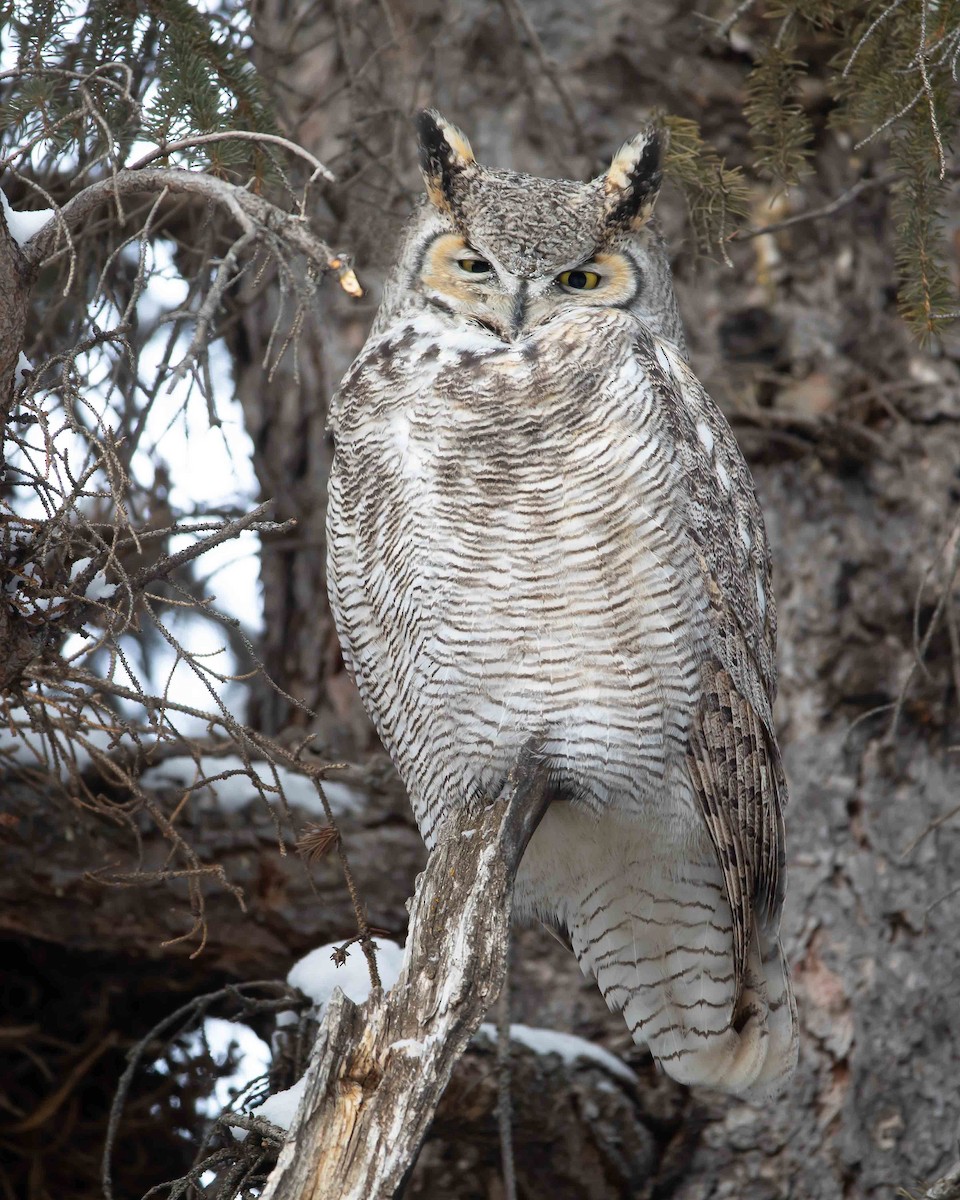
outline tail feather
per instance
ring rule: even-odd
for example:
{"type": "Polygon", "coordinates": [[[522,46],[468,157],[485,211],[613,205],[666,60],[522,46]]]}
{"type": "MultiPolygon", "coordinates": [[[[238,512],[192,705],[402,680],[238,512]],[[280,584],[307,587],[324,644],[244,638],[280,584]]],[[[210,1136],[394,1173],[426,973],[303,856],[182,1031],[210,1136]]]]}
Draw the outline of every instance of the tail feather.
{"type": "Polygon", "coordinates": [[[635,1042],[645,1043],[670,1076],[685,1084],[711,1086],[756,1100],[775,1093],[789,1077],[797,1060],[796,1012],[785,961],[776,935],[755,934],[749,947],[743,986],[738,998],[733,957],[733,926],[722,874],[710,841],[661,833],[656,839],[628,824],[569,812],[551,827],[541,828],[528,850],[527,891],[536,894],[547,875],[543,868],[562,852],[564,894],[541,897],[568,929],[572,946],[583,970],[594,977],[611,1010],[621,1010],[635,1042]],[[592,822],[594,828],[562,829],[571,822],[592,822]]]}

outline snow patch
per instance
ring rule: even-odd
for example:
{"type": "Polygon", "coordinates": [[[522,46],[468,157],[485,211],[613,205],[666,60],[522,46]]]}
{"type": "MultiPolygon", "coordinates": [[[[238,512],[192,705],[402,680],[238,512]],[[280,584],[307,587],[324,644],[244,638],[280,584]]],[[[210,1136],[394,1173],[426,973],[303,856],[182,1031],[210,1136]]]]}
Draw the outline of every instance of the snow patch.
{"type": "Polygon", "coordinates": [[[269,1071],[271,1056],[267,1045],[248,1025],[219,1018],[208,1017],[204,1020],[202,1033],[198,1030],[188,1036],[186,1051],[188,1056],[199,1054],[205,1042],[215,1062],[223,1067],[232,1045],[238,1051],[233,1074],[218,1077],[212,1096],[198,1103],[198,1109],[211,1119],[215,1118],[256,1080],[261,1078],[269,1071]]]}
{"type": "MultiPolygon", "coordinates": [[[[337,987],[354,1003],[360,1004],[366,1001],[370,992],[370,978],[366,958],[358,946],[353,948],[342,966],[337,967],[332,957],[338,943],[331,943],[312,951],[294,965],[287,977],[287,982],[307,995],[314,1003],[314,1015],[318,1020],[337,987]]],[[[389,991],[397,980],[403,960],[404,948],[393,941],[378,938],[374,943],[377,949],[377,965],[384,991],[389,991]]]]}
{"type": "MultiPolygon", "coordinates": [[[[186,788],[196,786],[213,794],[219,806],[226,812],[238,812],[254,802],[260,795],[250,777],[251,770],[263,785],[271,803],[279,799],[277,788],[281,788],[288,803],[315,815],[324,816],[323,805],[314,782],[309,778],[281,766],[274,766],[265,762],[251,762],[249,769],[238,755],[228,755],[223,757],[201,756],[199,762],[188,756],[177,756],[143,773],[141,781],[144,787],[161,788],[174,785],[186,788]],[[203,783],[209,777],[213,782],[203,783]]],[[[322,787],[335,815],[358,812],[362,809],[365,798],[362,792],[342,782],[322,781],[322,787]]]]}
{"type": "MultiPolygon", "coordinates": [[[[106,574],[101,570],[94,575],[84,592],[85,597],[95,600],[103,600],[111,598],[116,590],[116,585],[107,583],[106,574]]],[[[89,566],[93,560],[89,556],[78,560],[72,565],[70,577],[72,584],[89,566]]]]}
{"type": "Polygon", "coordinates": [[[8,231],[11,237],[22,247],[33,237],[54,217],[54,209],[48,209],[18,212],[13,210],[5,194],[0,190],[0,200],[8,231]]]}
{"type": "MultiPolygon", "coordinates": [[[[331,943],[311,951],[293,966],[287,976],[287,982],[301,991],[313,1002],[312,1017],[320,1019],[335,990],[340,989],[349,999],[358,1004],[363,1003],[369,996],[371,984],[366,958],[359,947],[355,947],[340,968],[336,966],[332,956],[338,944],[331,943]]],[[[304,1076],[289,1089],[273,1094],[260,1106],[250,1111],[250,1115],[262,1117],[286,1130],[292,1126],[305,1084],[304,1076]]],[[[384,990],[389,991],[398,977],[404,954],[403,946],[385,939],[376,939],[378,969],[384,990]]],[[[394,1047],[416,1056],[421,1055],[425,1046],[414,1039],[402,1039],[394,1047]]],[[[283,1010],[277,1015],[276,1025],[281,1028],[298,1020],[296,1014],[283,1010]]],[[[246,1131],[232,1127],[233,1134],[239,1141],[246,1137],[246,1131]]]]}
{"type": "MultiPolygon", "coordinates": [[[[288,1089],[272,1094],[258,1107],[250,1111],[249,1115],[262,1118],[283,1129],[290,1130],[305,1089],[306,1077],[302,1077],[288,1089]]],[[[242,1142],[247,1136],[248,1130],[230,1126],[235,1139],[242,1142]]]]}
{"type": "MultiPolygon", "coordinates": [[[[48,612],[55,608],[65,610],[77,597],[71,586],[92,562],[92,558],[86,557],[76,561],[71,568],[70,583],[62,594],[47,596],[36,595],[34,590],[44,588],[42,573],[36,563],[31,562],[9,569],[9,576],[3,587],[4,592],[17,598],[13,601],[22,612],[34,611],[48,612]]],[[[117,585],[108,583],[104,571],[98,571],[87,585],[83,596],[92,600],[106,600],[113,596],[117,585]]]]}
{"type": "MultiPolygon", "coordinates": [[[[637,1076],[625,1063],[606,1049],[578,1036],[542,1028],[531,1027],[521,1024],[512,1024],[510,1028],[511,1041],[520,1043],[539,1055],[558,1054],[565,1064],[570,1065],[579,1060],[589,1060],[605,1068],[611,1075],[630,1083],[637,1083],[637,1076]]],[[[498,1034],[496,1026],[490,1023],[483,1023],[478,1031],[477,1037],[484,1036],[496,1044],[498,1034]]]]}
{"type": "Polygon", "coordinates": [[[93,600],[105,600],[111,598],[116,590],[116,585],[107,583],[105,574],[100,570],[93,578],[85,590],[84,594],[86,598],[93,600]]]}

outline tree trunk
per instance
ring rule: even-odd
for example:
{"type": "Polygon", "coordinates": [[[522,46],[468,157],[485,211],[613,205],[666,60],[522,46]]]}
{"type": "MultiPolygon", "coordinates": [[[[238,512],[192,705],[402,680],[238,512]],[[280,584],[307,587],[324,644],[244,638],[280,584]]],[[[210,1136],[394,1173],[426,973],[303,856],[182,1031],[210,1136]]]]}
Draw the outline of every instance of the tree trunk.
{"type": "MultiPolygon", "coordinates": [[[[538,928],[518,933],[512,1018],[601,1041],[636,1069],[640,1084],[611,1093],[601,1073],[571,1073],[524,1054],[515,1074],[516,1147],[521,1195],[664,1200],[887,1200],[901,1187],[918,1196],[955,1166],[958,1129],[960,926],[960,636],[957,612],[960,380],[955,339],[933,356],[915,346],[895,314],[889,220],[883,190],[866,191],[833,217],[729,247],[735,269],[694,259],[684,242],[681,203],[668,187],[657,212],[670,237],[695,370],[731,418],[753,468],[774,551],[780,630],[779,728],[792,792],[786,816],[789,881],[784,927],[803,1029],[799,1073],[784,1095],[761,1108],[674,1085],[658,1074],[565,951],[538,928]]],[[[242,311],[230,347],[262,495],[276,498],[275,518],[296,517],[297,531],[263,547],[264,657],[273,679],[317,718],[269,691],[257,693],[253,722],[268,731],[314,732],[326,753],[354,757],[364,773],[375,741],[342,669],[325,598],[323,529],[330,447],[323,432],[328,395],[364,338],[400,215],[418,190],[410,111],[431,103],[464,126],[480,156],[498,165],[560,176],[594,171],[655,105],[700,120],[705,136],[736,162],[746,158],[742,108],[753,26],[738,45],[703,49],[702,24],[680,0],[616,0],[589,10],[571,0],[523,0],[539,41],[519,22],[517,4],[450,6],[385,0],[310,7],[260,0],[253,7],[257,63],[277,95],[287,130],[338,173],[311,219],[330,245],[355,252],[365,301],[326,292],[299,343],[297,370],[289,348],[269,381],[262,368],[294,321],[273,285],[242,311]]],[[[207,894],[208,945],[199,959],[163,942],[188,927],[181,884],[120,891],[88,877],[103,862],[119,873],[137,866],[135,836],[77,802],[67,809],[8,787],[1,824],[0,951],[15,970],[11,1027],[37,1026],[19,1055],[16,1033],[4,1047],[18,1088],[3,1145],[27,1156],[35,1196],[100,1194],[56,1143],[62,1128],[80,1139],[85,1164],[104,1129],[90,1096],[116,1080],[123,1050],[158,1018],[174,987],[198,994],[231,979],[283,975],[306,949],[354,933],[352,911],[334,858],[323,860],[311,884],[299,858],[281,855],[263,802],[230,816],[189,804],[180,817],[205,862],[219,862],[245,893],[248,911],[212,885],[207,894]],[[27,1055],[48,1027],[68,1042],[60,1077],[78,1081],[56,1105],[57,1085],[27,1055]]],[[[410,1198],[489,1200],[502,1194],[489,1053],[473,1049],[456,1072],[408,1188],[410,1198]]],[[[341,824],[370,921],[399,935],[423,850],[395,781],[371,781],[368,811],[341,824]]],[[[789,212],[820,206],[852,183],[849,153],[826,125],[827,99],[805,94],[818,133],[811,176],[786,197],[755,183],[756,224],[766,223],[773,200],[789,212]]],[[[170,1161],[127,1174],[137,1182],[181,1169],[173,1137],[157,1153],[170,1161]]],[[[160,837],[142,828],[144,865],[163,863],[160,837]]],[[[150,1145],[150,1106],[144,1102],[134,1130],[150,1145]]],[[[867,173],[876,147],[865,147],[856,169],[867,173]]]]}
{"type": "MultiPolygon", "coordinates": [[[[914,603],[957,509],[957,368],[941,359],[925,392],[905,388],[894,416],[870,390],[927,369],[877,284],[890,278],[883,196],[872,192],[833,219],[732,248],[737,271],[677,255],[678,286],[698,372],[716,398],[742,417],[736,426],[755,468],[777,562],[775,581],[781,612],[781,729],[793,792],[787,816],[790,886],[784,928],[800,1001],[803,1044],[798,1078],[783,1098],[761,1109],[702,1094],[684,1111],[702,1136],[664,1197],[879,1196],[935,1178],[955,1152],[958,1058],[955,997],[960,955],[953,932],[960,917],[960,821],[945,822],[905,856],[907,844],[956,804],[958,763],[949,750],[957,728],[957,640],[944,616],[911,683],[892,746],[882,746],[892,710],[858,721],[879,704],[893,705],[912,667],[914,603]],[[845,250],[852,255],[841,268],[823,269],[845,250]],[[775,386],[764,381],[773,366],[783,372],[775,386]]],[[[297,134],[341,175],[329,198],[345,244],[358,247],[360,278],[372,284],[389,260],[389,219],[403,199],[396,178],[417,189],[407,115],[415,104],[432,103],[464,125],[480,155],[500,166],[561,174],[589,170],[636,127],[645,104],[696,118],[721,151],[737,153],[745,75],[732,53],[704,58],[691,11],[672,0],[641,6],[617,2],[583,20],[565,0],[528,0],[525,10],[539,34],[539,48],[511,16],[512,4],[465,11],[445,30],[423,6],[337,7],[325,25],[295,31],[314,48],[298,50],[284,5],[260,4],[256,29],[263,45],[290,47],[282,62],[283,97],[297,134]],[[420,47],[434,48],[417,88],[420,47]],[[558,65],[546,75],[541,54],[558,65]]],[[[598,1033],[639,1062],[615,1016],[602,1020],[576,979],[574,960],[552,955],[520,970],[517,1007],[543,1022],[598,1033]]],[[[812,207],[846,187],[846,157],[826,136],[802,205],[812,207]]],[[[946,586],[952,543],[927,581],[919,607],[921,636],[946,586]]],[[[679,206],[668,190],[659,210],[677,250],[683,245],[679,206]]],[[[446,1176],[444,1197],[480,1195],[478,1179],[446,1176]]],[[[326,310],[352,351],[359,341],[355,317],[326,310]]],[[[757,212],[764,213],[769,194],[757,187],[757,212]]]]}

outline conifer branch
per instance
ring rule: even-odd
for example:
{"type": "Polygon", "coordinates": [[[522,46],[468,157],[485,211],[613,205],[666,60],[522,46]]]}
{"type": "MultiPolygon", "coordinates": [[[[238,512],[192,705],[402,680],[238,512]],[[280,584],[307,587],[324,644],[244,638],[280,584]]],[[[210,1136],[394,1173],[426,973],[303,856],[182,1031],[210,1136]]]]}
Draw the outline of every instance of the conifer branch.
{"type": "Polygon", "coordinates": [[[129,166],[131,170],[139,170],[160,158],[202,145],[231,140],[244,141],[274,145],[287,150],[290,154],[303,159],[312,167],[313,173],[307,182],[308,187],[320,176],[329,182],[335,182],[336,177],[323,163],[301,146],[287,138],[274,134],[245,130],[223,130],[218,132],[187,137],[171,143],[164,142],[129,166]]]}
{"type": "Polygon", "coordinates": [[[896,180],[897,176],[895,172],[889,172],[876,178],[861,180],[829,202],[821,206],[806,210],[765,226],[735,230],[729,236],[728,241],[743,241],[766,235],[776,233],[799,224],[829,216],[845,208],[864,192],[878,187],[887,186],[896,180]]]}

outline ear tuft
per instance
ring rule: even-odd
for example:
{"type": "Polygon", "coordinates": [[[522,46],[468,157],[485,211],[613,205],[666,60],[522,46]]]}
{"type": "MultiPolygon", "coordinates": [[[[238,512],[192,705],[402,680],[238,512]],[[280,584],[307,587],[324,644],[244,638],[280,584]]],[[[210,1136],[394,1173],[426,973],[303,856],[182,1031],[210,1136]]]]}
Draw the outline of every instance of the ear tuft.
{"type": "Polygon", "coordinates": [[[665,129],[651,126],[623,145],[614,157],[604,179],[605,211],[605,224],[616,229],[639,229],[652,215],[662,180],[662,157],[666,147],[667,133],[665,129]]]}
{"type": "Polygon", "coordinates": [[[429,197],[435,206],[445,211],[450,211],[458,178],[476,162],[468,139],[460,130],[448,122],[435,110],[423,110],[417,114],[415,121],[419,142],[419,158],[429,197]]]}

